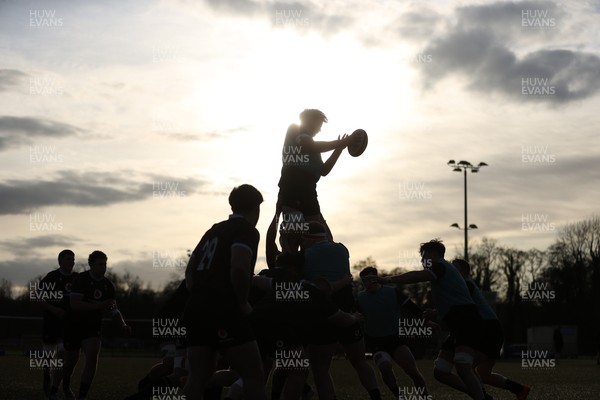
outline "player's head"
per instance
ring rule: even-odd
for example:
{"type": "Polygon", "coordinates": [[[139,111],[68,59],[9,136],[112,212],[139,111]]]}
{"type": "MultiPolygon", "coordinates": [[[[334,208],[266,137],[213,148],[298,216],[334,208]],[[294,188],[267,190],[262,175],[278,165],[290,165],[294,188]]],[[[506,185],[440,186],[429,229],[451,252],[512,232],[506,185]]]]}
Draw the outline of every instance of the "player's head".
{"type": "Polygon", "coordinates": [[[423,265],[425,267],[430,267],[433,261],[437,261],[444,258],[445,252],[445,247],[441,239],[437,238],[424,243],[420,244],[419,252],[421,256],[423,265]]]}
{"type": "Polygon", "coordinates": [[[310,247],[315,244],[322,241],[327,240],[326,230],[325,226],[318,222],[312,221],[314,222],[309,222],[308,227],[308,231],[302,235],[302,248],[306,248],[310,247]]]}
{"type": "Polygon", "coordinates": [[[63,249],[58,255],[58,262],[60,269],[64,272],[68,274],[72,272],[74,265],[75,261],[75,257],[74,252],[68,249],[63,249]]]}
{"type": "Polygon", "coordinates": [[[229,196],[229,203],[233,212],[233,213],[243,215],[255,226],[258,221],[260,210],[260,205],[263,201],[262,195],[254,186],[247,184],[243,184],[233,188],[229,196]]]}
{"type": "Polygon", "coordinates": [[[97,276],[104,276],[107,268],[107,256],[103,251],[95,250],[89,255],[88,260],[88,264],[93,274],[97,276]]]}
{"type": "Polygon", "coordinates": [[[463,277],[466,278],[470,276],[471,269],[470,264],[466,261],[462,259],[453,259],[452,263],[458,270],[463,277]]]}
{"type": "Polygon", "coordinates": [[[379,289],[380,285],[375,278],[378,276],[378,270],[374,267],[370,266],[363,269],[359,274],[364,286],[367,291],[375,291],[379,289]]]}
{"type": "Polygon", "coordinates": [[[313,136],[320,132],[322,126],[324,122],[328,122],[327,118],[323,112],[317,109],[306,109],[301,112],[299,116],[303,130],[313,136]]]}

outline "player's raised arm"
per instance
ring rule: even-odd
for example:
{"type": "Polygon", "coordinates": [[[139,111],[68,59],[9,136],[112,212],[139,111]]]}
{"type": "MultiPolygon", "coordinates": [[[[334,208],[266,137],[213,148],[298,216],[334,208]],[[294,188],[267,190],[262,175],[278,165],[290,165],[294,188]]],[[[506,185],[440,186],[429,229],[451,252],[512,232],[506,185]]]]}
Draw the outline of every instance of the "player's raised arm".
{"type": "Polygon", "coordinates": [[[403,274],[393,276],[381,277],[377,277],[377,280],[382,283],[393,283],[408,284],[422,282],[431,281],[436,280],[436,276],[430,271],[425,269],[421,271],[410,271],[403,274]]]}
{"type": "Polygon", "coordinates": [[[340,152],[352,142],[352,139],[348,135],[344,134],[342,137],[332,141],[316,141],[311,137],[307,135],[300,135],[297,142],[309,152],[315,152],[321,153],[328,152],[333,150],[337,150],[340,152]]]}
{"type": "MultiPolygon", "coordinates": [[[[321,173],[322,176],[327,176],[331,171],[335,165],[341,154],[343,150],[348,144],[336,148],[327,160],[323,163],[321,173]]],[[[341,138],[339,137],[337,139],[345,143],[350,140],[348,135],[344,134],[341,138]]]]}

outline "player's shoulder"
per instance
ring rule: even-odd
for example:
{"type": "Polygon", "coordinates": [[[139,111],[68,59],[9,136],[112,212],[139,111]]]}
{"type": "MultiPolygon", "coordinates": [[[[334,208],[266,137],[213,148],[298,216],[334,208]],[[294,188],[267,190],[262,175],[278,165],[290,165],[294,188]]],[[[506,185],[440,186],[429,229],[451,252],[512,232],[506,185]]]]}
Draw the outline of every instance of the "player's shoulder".
{"type": "Polygon", "coordinates": [[[58,277],[57,272],[58,274],[58,269],[54,269],[46,274],[42,280],[46,281],[51,280],[53,280],[57,278],[58,277]]]}

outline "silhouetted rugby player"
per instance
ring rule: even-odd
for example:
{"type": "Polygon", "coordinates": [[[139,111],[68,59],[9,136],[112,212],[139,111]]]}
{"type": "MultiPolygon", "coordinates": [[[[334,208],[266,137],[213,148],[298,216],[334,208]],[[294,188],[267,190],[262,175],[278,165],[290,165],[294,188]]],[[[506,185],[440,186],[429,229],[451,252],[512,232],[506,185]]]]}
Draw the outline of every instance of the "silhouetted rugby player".
{"type": "Polygon", "coordinates": [[[200,398],[214,372],[218,350],[230,361],[232,367],[243,379],[245,397],[251,399],[266,399],[261,360],[257,344],[250,326],[249,317],[252,310],[248,299],[257,253],[259,234],[255,227],[258,221],[263,197],[257,189],[250,185],[242,185],[233,189],[229,197],[229,203],[233,212],[228,219],[212,226],[204,235],[192,253],[186,269],[186,285],[191,293],[183,315],[183,322],[187,328],[188,354],[190,373],[184,391],[187,399],[194,400],[200,398]]]}
{"type": "MultiPolygon", "coordinates": [[[[359,323],[349,326],[340,327],[326,322],[318,331],[314,331],[309,340],[309,350],[311,365],[318,393],[320,398],[331,398],[335,396],[334,385],[329,372],[332,358],[339,342],[352,366],[356,371],[363,386],[372,400],[376,400],[381,398],[375,373],[365,358],[365,345],[361,327],[359,323]]],[[[321,279],[327,281],[331,286],[331,295],[334,302],[342,311],[355,313],[358,309],[352,290],[352,277],[350,271],[348,250],[343,244],[334,242],[328,239],[324,226],[317,222],[311,222],[307,233],[302,236],[303,240],[302,246],[304,253],[304,273],[305,279],[312,280],[321,279]]]]}
{"type": "MultiPolygon", "coordinates": [[[[56,357],[63,360],[64,366],[64,325],[67,312],[70,310],[70,294],[73,280],[78,274],[72,271],[75,263],[75,256],[72,250],[64,249],[58,255],[58,260],[59,268],[48,273],[41,281],[45,300],[42,304],[44,310],[43,315],[43,342],[45,350],[52,350],[56,351],[56,357]]],[[[46,396],[56,396],[60,384],[63,376],[63,368],[54,369],[52,385],[50,381],[50,374],[48,369],[44,369],[44,392],[46,396]]],[[[71,393],[69,387],[65,387],[65,392],[68,397],[71,393]]]]}
{"type": "MultiPolygon", "coordinates": [[[[68,314],[65,332],[65,350],[78,352],[80,347],[85,356],[85,364],[82,374],[78,399],[85,399],[95,374],[101,343],[101,336],[102,318],[104,314],[109,314],[117,324],[118,322],[124,334],[128,334],[132,331],[125,323],[116,305],[114,284],[104,276],[107,269],[107,255],[101,251],[96,250],[89,255],[88,260],[90,270],[78,274],[73,283],[70,299],[71,310],[68,314]]],[[[64,380],[70,377],[77,359],[75,358],[74,363],[68,362],[65,366],[64,380]]]]}
{"type": "MultiPolygon", "coordinates": [[[[518,400],[525,400],[529,394],[530,387],[511,380],[493,371],[496,360],[499,356],[504,340],[503,329],[493,309],[485,299],[470,275],[471,267],[467,261],[460,259],[456,259],[451,262],[457,269],[465,280],[467,287],[472,298],[482,319],[481,351],[486,357],[477,363],[476,369],[483,383],[507,390],[516,395],[518,400]]],[[[441,382],[460,391],[467,393],[467,388],[461,383],[459,378],[452,374],[454,351],[454,339],[451,335],[442,345],[434,371],[434,377],[441,382]]],[[[485,398],[492,399],[487,394],[485,398]]]]}
{"type": "Polygon", "coordinates": [[[265,376],[269,375],[275,358],[279,368],[273,376],[272,399],[287,398],[300,398],[302,394],[311,391],[305,384],[309,371],[308,360],[302,346],[307,344],[314,332],[318,333],[325,322],[337,326],[352,326],[361,321],[356,316],[341,311],[322,288],[302,279],[303,257],[301,253],[282,253],[277,258],[277,267],[253,278],[253,285],[265,292],[264,296],[253,305],[252,321],[265,367],[265,376]],[[286,352],[297,355],[292,360],[276,357],[286,352]],[[302,354],[301,358],[296,358],[298,354],[302,354]]]}
{"type": "Polygon", "coordinates": [[[408,345],[407,339],[399,336],[399,321],[402,317],[401,309],[406,309],[418,318],[422,318],[422,310],[397,287],[381,285],[375,278],[379,275],[377,269],[373,267],[368,267],[359,272],[366,289],[358,293],[357,300],[360,310],[365,318],[365,341],[373,356],[373,360],[378,367],[384,382],[397,399],[400,393],[393,369],[392,360],[396,362],[412,380],[415,386],[425,398],[428,394],[425,379],[417,367],[414,357],[408,345]]]}
{"type": "Polygon", "coordinates": [[[481,347],[482,321],[464,280],[456,268],[443,258],[445,254],[445,247],[440,240],[435,239],[420,245],[419,251],[422,257],[423,271],[412,271],[399,275],[377,279],[384,283],[404,283],[431,282],[433,296],[440,318],[450,329],[451,334],[454,338],[454,361],[457,371],[471,398],[478,400],[485,399],[482,386],[472,367],[483,355],[480,351],[481,347]]]}
{"type": "MultiPolygon", "coordinates": [[[[332,239],[331,233],[321,212],[317,196],[316,186],[321,176],[326,176],[333,168],[344,148],[354,140],[345,134],[334,141],[315,141],[314,138],[321,130],[323,124],[328,119],[322,111],[315,109],[306,109],[300,115],[300,125],[293,124],[289,126],[286,134],[282,151],[282,161],[281,176],[278,183],[279,191],[275,217],[272,222],[267,234],[268,238],[272,235],[274,240],[276,233],[278,217],[280,213],[288,214],[298,212],[303,216],[304,221],[318,221],[327,227],[328,236],[332,239]],[[334,151],[324,163],[320,154],[327,152],[334,151]]],[[[282,230],[281,244],[283,252],[297,251],[300,241],[298,232],[286,232],[282,230]]],[[[275,259],[269,259],[269,265],[272,269],[275,259]]]]}

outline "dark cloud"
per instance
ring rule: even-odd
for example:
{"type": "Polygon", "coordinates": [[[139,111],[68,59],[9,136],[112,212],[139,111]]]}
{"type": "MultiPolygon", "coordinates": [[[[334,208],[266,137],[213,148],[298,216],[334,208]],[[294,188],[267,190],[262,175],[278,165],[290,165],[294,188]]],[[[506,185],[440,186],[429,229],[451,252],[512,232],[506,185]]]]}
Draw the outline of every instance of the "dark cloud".
{"type": "MultiPolygon", "coordinates": [[[[532,101],[558,104],[588,98],[596,94],[600,89],[600,58],[594,54],[565,49],[544,49],[534,50],[520,55],[509,47],[512,45],[510,31],[523,30],[521,23],[521,13],[525,10],[532,13],[543,12],[548,17],[532,17],[545,19],[556,18],[551,15],[561,15],[553,3],[529,2],[518,3],[496,3],[489,5],[471,6],[458,9],[457,13],[458,21],[445,35],[433,39],[423,52],[432,57],[432,62],[419,64],[423,74],[426,87],[432,86],[448,75],[458,75],[466,79],[468,89],[486,93],[500,93],[523,102],[532,101]]],[[[541,31],[535,27],[527,30],[541,31]]]]}
{"type": "Polygon", "coordinates": [[[412,10],[402,14],[392,25],[397,34],[403,39],[418,40],[423,40],[431,36],[433,32],[435,32],[436,28],[442,20],[442,16],[432,10],[422,8],[417,10],[412,10]]]}
{"type": "Polygon", "coordinates": [[[18,238],[8,240],[0,241],[0,248],[8,251],[15,255],[36,253],[38,249],[42,249],[50,247],[57,247],[70,248],[76,243],[81,241],[81,240],[72,236],[57,234],[45,235],[29,238],[20,237],[18,238]]]}
{"type": "Polygon", "coordinates": [[[0,191],[3,195],[0,199],[0,214],[24,214],[40,208],[51,206],[105,206],[117,203],[139,201],[155,197],[172,197],[185,196],[200,192],[206,182],[191,178],[182,179],[170,176],[151,174],[143,176],[137,176],[131,171],[121,171],[113,173],[105,172],[87,172],[61,171],[52,178],[35,180],[27,180],[11,179],[0,182],[0,191]]]}
{"type": "Polygon", "coordinates": [[[25,73],[18,70],[10,69],[0,69],[0,92],[5,91],[11,88],[11,87],[18,86],[22,80],[24,80],[28,75],[25,73]]]}
{"type": "Polygon", "coordinates": [[[33,143],[33,139],[42,137],[49,138],[61,138],[69,136],[75,136],[83,132],[83,129],[75,126],[47,119],[31,117],[0,116],[0,151],[4,150],[8,148],[31,144],[33,143]]]}
{"type": "Polygon", "coordinates": [[[316,30],[325,35],[337,33],[353,24],[354,18],[349,15],[344,15],[344,11],[338,7],[327,8],[310,2],[284,1],[276,1],[264,3],[248,0],[205,0],[206,4],[215,11],[237,16],[255,18],[255,17],[267,19],[275,27],[293,28],[300,30],[316,30]]]}

